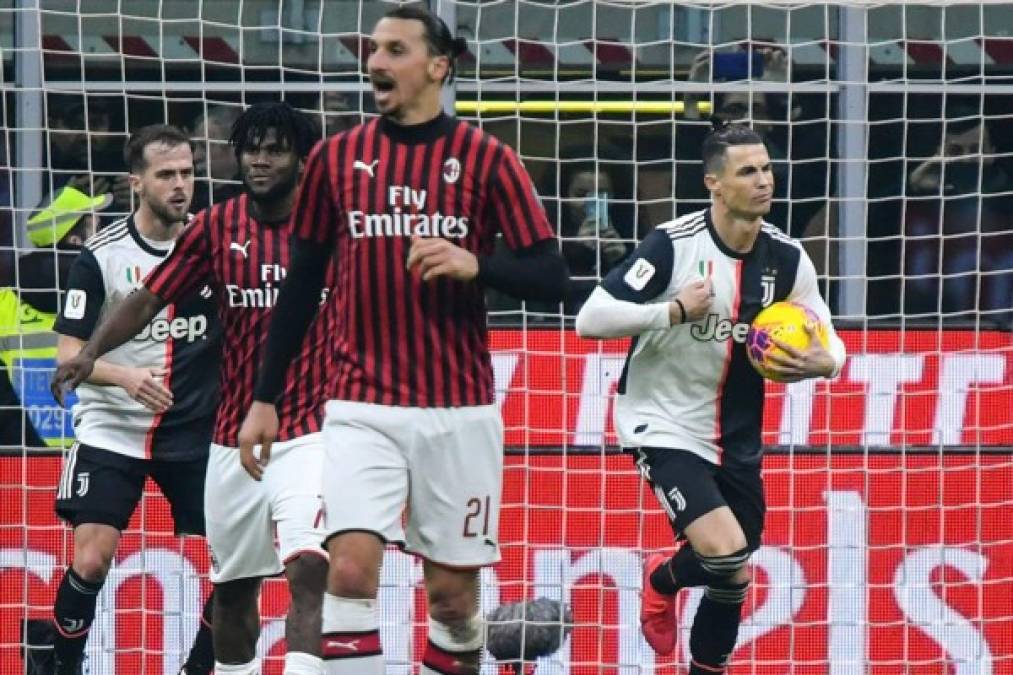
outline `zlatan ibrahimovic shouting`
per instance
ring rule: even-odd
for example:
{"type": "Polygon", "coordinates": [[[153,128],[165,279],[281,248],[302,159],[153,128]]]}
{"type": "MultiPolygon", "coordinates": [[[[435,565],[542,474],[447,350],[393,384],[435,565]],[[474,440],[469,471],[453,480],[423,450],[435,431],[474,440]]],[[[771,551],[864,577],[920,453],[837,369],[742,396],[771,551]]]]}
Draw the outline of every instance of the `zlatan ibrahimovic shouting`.
{"type": "Polygon", "coordinates": [[[326,407],[323,488],[330,569],[324,607],[324,657],[327,674],[375,675],[384,672],[375,599],[384,544],[394,542],[422,558],[429,603],[429,638],[421,673],[476,674],[483,635],[477,599],[479,568],[498,562],[497,522],[502,478],[502,422],[495,405],[483,291],[489,286],[526,299],[561,300],[567,285],[566,267],[530,179],[513,151],[493,136],[441,112],[440,92],[464,46],[435,15],[416,7],[400,7],[386,14],[373,29],[368,69],[380,117],[327,139],[312,152],[293,217],[296,236],[291,271],[277,303],[255,399],[239,437],[242,447],[271,443],[277,427],[274,403],[289,362],[314,312],[328,260],[335,255],[338,277],[331,300],[339,309],[330,351],[337,370],[326,407]],[[492,255],[497,232],[513,252],[502,257],[492,255]]]}

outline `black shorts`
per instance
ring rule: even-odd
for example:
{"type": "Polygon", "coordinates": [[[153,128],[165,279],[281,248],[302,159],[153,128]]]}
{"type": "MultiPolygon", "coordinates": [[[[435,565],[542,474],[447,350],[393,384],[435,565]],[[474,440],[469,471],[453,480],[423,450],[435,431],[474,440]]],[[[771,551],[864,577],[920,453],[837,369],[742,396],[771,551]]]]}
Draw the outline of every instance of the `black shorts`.
{"type": "Polygon", "coordinates": [[[142,496],[145,479],[150,475],[170,504],[176,534],[205,535],[204,506],[204,492],[207,457],[186,461],[147,460],[129,457],[113,452],[82,444],[77,442],[66,455],[55,504],[56,514],[73,526],[89,523],[107,524],[121,531],[125,529],[142,496]]]}
{"type": "Polygon", "coordinates": [[[676,536],[681,538],[686,527],[698,518],[721,506],[729,506],[745,535],[749,549],[754,552],[760,546],[766,508],[760,467],[714,465],[690,451],[665,448],[636,448],[631,451],[642,475],[651,484],[656,496],[668,515],[676,536]]]}

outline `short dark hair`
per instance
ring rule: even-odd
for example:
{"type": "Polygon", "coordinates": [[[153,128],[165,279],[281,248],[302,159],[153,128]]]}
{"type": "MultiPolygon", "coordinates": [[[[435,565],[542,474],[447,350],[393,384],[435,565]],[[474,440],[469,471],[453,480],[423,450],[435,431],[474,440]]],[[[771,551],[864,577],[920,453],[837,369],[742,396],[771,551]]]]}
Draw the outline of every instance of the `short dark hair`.
{"type": "Polygon", "coordinates": [[[414,20],[421,22],[424,28],[424,36],[427,43],[430,56],[446,56],[449,61],[449,70],[445,82],[453,82],[456,72],[456,58],[467,51],[467,40],[459,37],[455,38],[444,21],[425,6],[418,4],[400,6],[391,10],[384,14],[383,18],[414,20]]]}
{"type": "Polygon", "coordinates": [[[146,161],[144,157],[144,151],[147,146],[156,143],[164,144],[173,147],[184,144],[193,152],[195,146],[189,137],[173,125],[156,124],[143,127],[132,134],[125,145],[124,152],[124,159],[131,173],[142,171],[146,168],[146,161]]]}
{"type": "Polygon", "coordinates": [[[704,140],[701,153],[705,173],[718,173],[723,167],[727,148],[731,146],[764,144],[763,138],[750,127],[740,124],[729,124],[717,118],[711,118],[712,128],[707,134],[704,140]]]}
{"type": "Polygon", "coordinates": [[[253,104],[237,118],[232,127],[229,142],[233,147],[238,162],[245,147],[260,145],[270,128],[275,130],[279,141],[283,141],[292,148],[300,159],[305,159],[320,136],[318,129],[309,116],[297,110],[286,102],[274,102],[269,101],[253,104]]]}

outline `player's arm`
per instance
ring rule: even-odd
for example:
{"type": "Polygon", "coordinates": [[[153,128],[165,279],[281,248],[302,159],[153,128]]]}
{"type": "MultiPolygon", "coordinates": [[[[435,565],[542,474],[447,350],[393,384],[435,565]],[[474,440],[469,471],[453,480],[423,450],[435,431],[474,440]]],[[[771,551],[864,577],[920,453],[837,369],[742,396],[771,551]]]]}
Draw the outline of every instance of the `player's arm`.
{"type": "MultiPolygon", "coordinates": [[[[54,331],[58,334],[57,353],[58,367],[52,382],[52,391],[57,400],[62,403],[64,394],[84,381],[100,386],[121,386],[133,396],[137,391],[155,388],[150,370],[133,368],[98,360],[101,355],[137,334],[147,324],[137,315],[143,313],[133,295],[115,312],[99,325],[99,318],[105,302],[105,288],[99,264],[90,250],[84,249],[71,267],[64,306],[54,325],[54,331]],[[123,321],[133,326],[137,322],[137,330],[117,332],[123,321]],[[112,321],[120,315],[122,322],[112,321]]],[[[159,393],[144,397],[144,404],[159,410],[168,396],[171,404],[171,394],[158,383],[159,393]]]]}
{"type": "Polygon", "coordinates": [[[701,318],[710,307],[711,297],[710,280],[699,281],[681,290],[672,302],[659,301],[671,282],[675,259],[675,255],[671,240],[664,230],[656,229],[649,234],[623,263],[612,270],[592,293],[579,312],[576,321],[576,331],[581,337],[606,338],[634,336],[652,330],[664,330],[676,325],[701,318]]]}
{"type": "Polygon", "coordinates": [[[819,292],[815,268],[805,251],[801,250],[794,286],[787,299],[807,307],[817,315],[820,321],[826,328],[828,336],[828,344],[825,350],[817,339],[811,340],[809,349],[802,351],[781,343],[777,343],[788,356],[774,354],[770,357],[773,362],[772,368],[781,374],[784,381],[795,381],[815,377],[835,378],[842,369],[846,360],[846,347],[834,329],[830,311],[819,292]]]}
{"type": "Polygon", "coordinates": [[[58,349],[58,367],[51,386],[54,396],[62,403],[63,394],[87,379],[90,384],[122,386],[132,398],[150,407],[151,396],[143,396],[143,401],[135,394],[157,387],[157,405],[171,400],[171,392],[152,380],[162,378],[162,369],[99,366],[97,359],[136,336],[154,319],[164,306],[185,296],[202,283],[207,273],[208,251],[204,218],[198,216],[181,235],[173,251],[145,280],[145,285],[133,292],[99,324],[98,319],[105,300],[101,269],[93,254],[86,248],[72,266],[64,310],[57,322],[54,330],[70,339],[63,350],[58,349]]]}
{"type": "MultiPolygon", "coordinates": [[[[81,357],[93,366],[91,372],[85,379],[89,384],[100,386],[117,386],[123,388],[129,396],[154,412],[163,412],[172,405],[173,397],[171,391],[161,383],[167,371],[163,368],[131,367],[113,363],[100,359],[81,357]]],[[[76,337],[60,334],[57,340],[57,361],[61,368],[66,367],[73,368],[76,359],[88,343],[76,337]]],[[[59,388],[62,403],[62,395],[66,388],[59,388]]],[[[54,377],[54,386],[57,381],[54,377]]]]}

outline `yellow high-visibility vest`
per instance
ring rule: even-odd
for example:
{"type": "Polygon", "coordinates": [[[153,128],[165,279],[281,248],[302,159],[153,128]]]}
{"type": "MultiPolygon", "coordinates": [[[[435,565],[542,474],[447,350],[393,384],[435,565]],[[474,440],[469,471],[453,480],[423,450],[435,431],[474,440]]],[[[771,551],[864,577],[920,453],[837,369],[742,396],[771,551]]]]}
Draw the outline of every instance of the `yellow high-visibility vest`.
{"type": "Polygon", "coordinates": [[[60,407],[49,391],[49,383],[56,367],[57,335],[53,330],[56,314],[41,312],[22,300],[14,288],[2,288],[0,292],[0,358],[30,420],[42,439],[51,447],[69,447],[73,439],[70,411],[60,407]]]}

